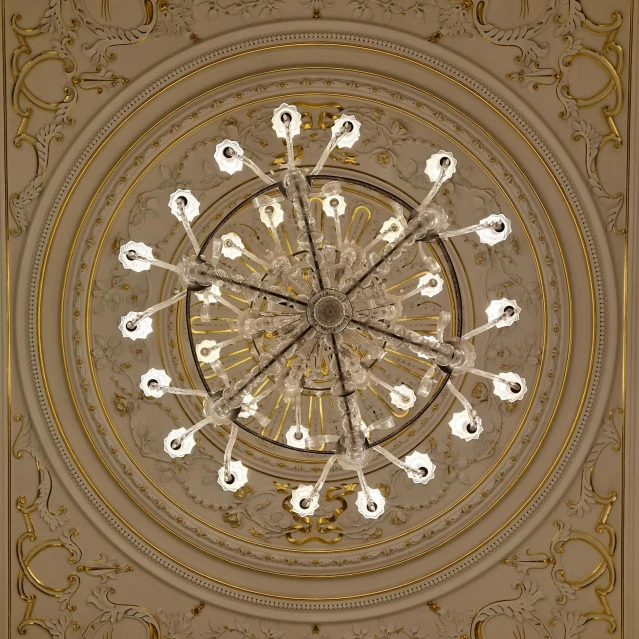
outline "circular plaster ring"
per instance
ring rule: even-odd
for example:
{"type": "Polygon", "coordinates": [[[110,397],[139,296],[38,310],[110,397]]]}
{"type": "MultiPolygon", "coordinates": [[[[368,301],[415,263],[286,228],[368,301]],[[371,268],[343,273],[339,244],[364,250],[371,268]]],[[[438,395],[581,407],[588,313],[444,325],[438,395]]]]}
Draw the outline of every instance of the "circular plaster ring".
{"type": "MultiPolygon", "coordinates": [[[[411,51],[408,47],[391,44],[370,38],[345,34],[324,34],[298,34],[294,36],[304,42],[320,36],[324,40],[332,38],[341,41],[363,42],[368,46],[401,51],[418,59],[426,60],[476,89],[503,111],[523,129],[545,156],[566,190],[580,219],[580,224],[586,236],[589,252],[595,271],[598,305],[600,338],[598,346],[600,352],[605,327],[603,287],[601,270],[595,241],[574,190],[560,165],[535,132],[507,104],[464,73],[419,51],[411,51]]],[[[31,344],[31,357],[36,390],[40,400],[40,405],[49,425],[49,430],[65,462],[87,496],[117,529],[138,548],[170,569],[175,570],[169,563],[129,533],[102,505],[99,500],[77,472],[49,416],[48,408],[39,378],[36,348],[31,344]]],[[[513,533],[540,504],[542,500],[557,483],[569,459],[573,456],[594,405],[594,394],[599,383],[602,366],[599,354],[593,381],[589,390],[589,396],[583,416],[575,437],[558,469],[537,498],[511,527],[475,556],[464,561],[460,567],[467,567],[495,548],[513,533]]],[[[81,167],[98,143],[117,122],[114,117],[76,163],[71,175],[62,188],[41,235],[32,273],[33,279],[30,289],[29,317],[30,337],[32,341],[38,272],[45,243],[58,207],[73,176],[81,167]]],[[[358,605],[373,605],[403,597],[442,582],[456,574],[460,568],[453,568],[446,573],[405,590],[359,601],[358,605]]],[[[240,595],[240,599],[279,608],[308,610],[351,608],[354,603],[293,604],[262,599],[254,596],[240,595]]],[[[178,568],[179,574],[197,584],[237,598],[237,593],[205,582],[178,568]]],[[[277,42],[277,37],[268,38],[238,45],[232,48],[257,46],[269,42],[277,42]]],[[[180,72],[174,72],[158,82],[153,90],[174,79],[180,72]]],[[[128,108],[135,107],[135,99],[128,108]]],[[[192,68],[203,61],[198,60],[192,68]]],[[[126,108],[119,117],[126,113],[126,108]]]]}

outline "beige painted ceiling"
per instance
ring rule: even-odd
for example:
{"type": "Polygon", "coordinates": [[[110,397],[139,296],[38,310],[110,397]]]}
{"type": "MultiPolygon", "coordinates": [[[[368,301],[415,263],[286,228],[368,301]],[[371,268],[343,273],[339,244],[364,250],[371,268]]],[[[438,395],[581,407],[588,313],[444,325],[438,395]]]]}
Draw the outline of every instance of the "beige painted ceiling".
{"type": "MultiPolygon", "coordinates": [[[[633,614],[632,493],[632,430],[634,339],[632,331],[634,248],[632,215],[637,199],[630,168],[637,150],[631,121],[633,0],[6,0],[3,5],[5,167],[5,312],[9,334],[3,358],[7,428],[3,469],[3,636],[183,639],[573,638],[632,635],[633,614]],[[477,443],[452,439],[447,425],[455,400],[446,392],[389,445],[396,455],[428,449],[438,467],[436,480],[424,487],[410,484],[380,457],[370,468],[370,481],[387,495],[387,513],[377,521],[360,519],[353,502],[357,478],[346,471],[332,472],[321,517],[294,517],[288,502],[292,488],[317,476],[316,459],[241,435],[236,455],[251,469],[248,488],[223,494],[214,481],[224,449],[223,433],[205,431],[196,455],[171,463],[160,448],[167,431],[197,421],[202,406],[186,397],[146,401],[138,387],[139,376],[151,366],[163,367],[184,386],[200,384],[189,347],[185,309],[181,303],[162,313],[149,343],[123,341],[116,327],[121,315],[168,297],[177,280],[119,270],[116,251],[127,238],[152,243],[162,259],[174,262],[189,249],[165,207],[174,188],[191,188],[203,203],[194,231],[203,240],[219,225],[242,233],[258,255],[267,245],[251,208],[224,216],[257,189],[257,180],[220,173],[212,158],[216,143],[225,138],[238,139],[260,166],[274,168],[286,150],[270,131],[270,111],[284,101],[305,113],[299,160],[312,167],[340,112],[354,113],[363,124],[362,140],[351,151],[334,154],[326,167],[335,175],[367,180],[411,201],[420,201],[428,184],[421,171],[426,158],[439,148],[454,152],[459,171],[437,200],[459,226],[474,222],[479,210],[500,210],[513,221],[513,236],[492,250],[467,240],[454,242],[454,260],[462,294],[464,326],[480,324],[489,300],[507,295],[520,302],[522,321],[477,342],[478,364],[489,370],[514,370],[528,379],[526,400],[513,405],[497,401],[478,377],[459,382],[484,420],[485,432],[477,443]]],[[[352,233],[372,233],[386,217],[356,192],[361,207],[351,218],[352,233]]],[[[399,355],[386,373],[397,383],[413,383],[423,372],[418,364],[399,355]]],[[[309,406],[310,428],[318,427],[324,399],[309,406]]],[[[256,353],[242,348],[227,363],[238,365],[256,353]]],[[[372,398],[364,408],[376,416],[380,406],[372,398]]]]}

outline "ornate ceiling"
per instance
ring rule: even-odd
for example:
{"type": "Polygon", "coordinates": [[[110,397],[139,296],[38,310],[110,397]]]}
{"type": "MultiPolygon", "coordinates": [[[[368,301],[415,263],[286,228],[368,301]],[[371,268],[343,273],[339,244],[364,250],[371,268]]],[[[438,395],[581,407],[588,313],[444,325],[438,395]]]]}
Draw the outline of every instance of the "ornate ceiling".
{"type": "MultiPolygon", "coordinates": [[[[6,314],[10,338],[4,361],[8,427],[4,463],[5,636],[48,633],[53,638],[256,639],[591,638],[632,631],[623,567],[625,524],[633,518],[623,484],[635,485],[624,463],[634,441],[626,437],[626,363],[632,361],[633,340],[626,340],[628,272],[633,270],[631,157],[637,145],[629,134],[633,4],[628,0],[155,0],[7,0],[3,6],[5,76],[6,314]],[[165,202],[176,188],[190,188],[203,205],[193,231],[202,242],[214,229],[239,230],[258,256],[268,245],[252,207],[228,214],[257,188],[251,176],[221,174],[213,160],[214,145],[226,138],[239,140],[250,157],[273,169],[283,162],[287,148],[269,131],[270,111],[284,101],[305,114],[297,155],[303,166],[313,166],[341,112],[353,113],[363,124],[359,145],[333,154],[326,166],[333,175],[365,179],[414,203],[429,184],[422,171],[425,159],[440,148],[454,152],[459,169],[436,200],[461,227],[497,209],[513,222],[513,235],[492,249],[465,238],[450,244],[461,293],[463,326],[482,324],[488,301],[508,295],[523,307],[520,322],[477,339],[478,362],[490,370],[520,373],[530,389],[522,403],[501,403],[480,378],[462,378],[461,387],[485,420],[482,438],[468,443],[451,437],[448,425],[455,398],[444,390],[424,412],[402,413],[371,393],[361,399],[368,414],[410,424],[387,445],[399,457],[420,446],[438,466],[434,482],[416,487],[381,456],[370,469],[370,482],[388,498],[384,516],[364,521],[355,510],[356,475],[332,470],[319,515],[303,519],[290,511],[290,491],[318,473],[316,456],[282,449],[243,434],[236,455],[252,470],[248,486],[227,494],[214,487],[225,444],[223,433],[203,430],[195,455],[171,461],[161,449],[167,431],[197,421],[202,405],[192,397],[145,398],[137,384],[150,365],[162,367],[183,386],[200,386],[188,336],[223,333],[224,326],[189,317],[182,301],[158,317],[153,341],[124,341],[116,327],[121,315],[168,298],[177,281],[160,273],[135,274],[120,268],[116,252],[128,238],[152,244],[159,258],[173,263],[189,249],[165,202]]],[[[355,190],[347,216],[348,234],[368,238],[386,218],[367,193],[355,190]]],[[[393,383],[419,384],[424,364],[398,352],[385,358],[383,372],[393,383]]],[[[308,392],[308,429],[319,433],[334,409],[327,394],[308,392]]],[[[421,331],[433,330],[440,305],[410,300],[406,305],[421,331]]],[[[257,357],[256,345],[240,343],[224,362],[229,370],[257,357]]],[[[269,428],[277,429],[290,405],[277,399],[269,428]]],[[[389,285],[402,286],[401,268],[388,274],[389,285]]]]}

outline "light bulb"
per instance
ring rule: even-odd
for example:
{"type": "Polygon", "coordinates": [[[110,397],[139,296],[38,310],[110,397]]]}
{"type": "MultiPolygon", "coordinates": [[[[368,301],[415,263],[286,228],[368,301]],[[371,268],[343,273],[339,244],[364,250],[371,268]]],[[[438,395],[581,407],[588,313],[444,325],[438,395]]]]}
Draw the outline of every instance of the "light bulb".
{"type": "Polygon", "coordinates": [[[431,156],[426,163],[425,172],[431,182],[436,182],[440,177],[442,170],[444,170],[443,181],[450,179],[456,171],[457,162],[452,153],[441,150],[440,151],[432,155],[431,156]]]}
{"type": "Polygon", "coordinates": [[[503,298],[491,302],[486,310],[488,321],[491,322],[503,315],[503,318],[498,321],[495,325],[498,328],[510,326],[516,322],[520,316],[521,309],[514,300],[503,298]]]}
{"type": "Polygon", "coordinates": [[[272,126],[277,136],[281,138],[286,138],[286,130],[285,121],[288,117],[289,126],[289,130],[292,137],[298,135],[301,130],[301,123],[302,117],[297,110],[295,106],[284,103],[274,110],[274,113],[272,119],[272,126]]]}
{"type": "Polygon", "coordinates": [[[305,441],[309,436],[309,430],[305,427],[301,425],[292,425],[288,430],[285,435],[287,445],[301,449],[305,449],[305,441]]]}
{"type": "Polygon", "coordinates": [[[350,148],[359,140],[361,124],[355,116],[343,114],[335,121],[332,130],[334,136],[336,136],[341,130],[343,126],[347,126],[347,131],[340,137],[337,143],[338,148],[350,148]]]}
{"type": "Polygon", "coordinates": [[[527,388],[525,380],[517,374],[512,372],[503,372],[499,374],[499,379],[493,379],[494,389],[494,393],[501,399],[511,403],[522,399],[527,392],[527,388]]]}
{"type": "Polygon", "coordinates": [[[301,517],[312,516],[319,506],[319,495],[315,493],[311,499],[309,499],[314,487],[315,486],[302,484],[292,491],[290,502],[292,511],[301,517]]]}
{"type": "Polygon", "coordinates": [[[228,477],[224,465],[218,470],[218,483],[224,491],[235,492],[248,483],[248,471],[241,461],[236,461],[234,460],[229,463],[229,472],[228,477]]]}
{"type": "Polygon", "coordinates": [[[409,477],[414,483],[425,484],[432,480],[434,477],[436,467],[427,454],[415,451],[405,457],[405,464],[412,468],[407,473],[409,477]]]}
{"type": "Polygon", "coordinates": [[[406,224],[405,219],[397,217],[392,217],[384,222],[379,232],[379,235],[385,242],[392,243],[399,239],[404,231],[406,224]]]}
{"type": "Polygon", "coordinates": [[[233,260],[241,256],[244,249],[243,243],[239,235],[235,233],[229,233],[221,236],[222,244],[221,252],[224,256],[233,260]]]}
{"type": "Polygon", "coordinates": [[[369,487],[368,492],[370,496],[370,503],[366,493],[362,490],[357,493],[356,504],[358,510],[362,516],[368,519],[377,519],[384,513],[385,503],[385,499],[379,489],[369,487]]]}
{"type": "Polygon", "coordinates": [[[433,297],[440,293],[443,289],[444,285],[444,281],[442,277],[437,274],[428,273],[419,278],[418,285],[421,296],[433,297]]]}
{"type": "Polygon", "coordinates": [[[200,214],[200,203],[191,192],[190,190],[179,189],[171,194],[168,204],[173,215],[175,215],[179,220],[183,215],[189,223],[200,214]]]}
{"type": "Polygon", "coordinates": [[[323,199],[322,203],[322,207],[326,215],[331,218],[334,218],[336,213],[340,216],[344,215],[346,211],[346,202],[344,197],[339,194],[332,194],[323,199]]]}
{"type": "Polygon", "coordinates": [[[161,398],[165,392],[162,387],[168,387],[171,383],[171,379],[164,370],[152,368],[141,376],[141,380],[139,386],[147,397],[161,398]]]}
{"type": "Polygon", "coordinates": [[[274,229],[283,223],[284,215],[284,211],[282,206],[279,202],[275,202],[259,208],[260,215],[260,219],[269,229],[274,229]]]}
{"type": "Polygon", "coordinates": [[[145,260],[150,260],[154,259],[153,253],[151,248],[143,243],[130,241],[120,247],[118,258],[126,270],[132,270],[136,272],[141,272],[151,269],[151,264],[145,260]],[[147,259],[137,259],[141,257],[147,259]]]}
{"type": "Polygon", "coordinates": [[[204,340],[196,346],[197,357],[199,361],[205,363],[215,363],[219,358],[220,348],[215,340],[204,340]]]}
{"type": "Polygon", "coordinates": [[[140,339],[144,339],[153,331],[152,324],[152,318],[148,317],[138,321],[136,321],[140,314],[136,312],[129,312],[128,314],[122,317],[119,324],[119,328],[123,336],[133,340],[140,339]]]}
{"type": "Polygon", "coordinates": [[[406,410],[414,406],[416,399],[415,392],[409,387],[403,384],[394,387],[390,394],[391,403],[401,410],[406,410]]]}
{"type": "Polygon", "coordinates": [[[480,224],[492,224],[498,226],[493,226],[476,231],[481,242],[490,246],[494,245],[506,239],[510,234],[512,229],[511,222],[504,215],[498,214],[494,214],[480,220],[480,224]]]}
{"type": "Polygon", "coordinates": [[[476,414],[472,421],[467,411],[465,410],[461,412],[455,413],[449,423],[453,435],[454,435],[466,441],[478,439],[483,429],[480,418],[476,414]]]}
{"type": "Polygon", "coordinates": [[[221,170],[232,175],[237,172],[242,170],[243,166],[242,156],[245,154],[238,142],[227,139],[216,145],[216,149],[214,154],[214,158],[221,170]]]}
{"type": "Polygon", "coordinates": [[[196,443],[193,433],[187,435],[180,443],[179,439],[188,431],[184,428],[171,430],[164,440],[164,451],[172,458],[179,458],[191,453],[196,443]]]}

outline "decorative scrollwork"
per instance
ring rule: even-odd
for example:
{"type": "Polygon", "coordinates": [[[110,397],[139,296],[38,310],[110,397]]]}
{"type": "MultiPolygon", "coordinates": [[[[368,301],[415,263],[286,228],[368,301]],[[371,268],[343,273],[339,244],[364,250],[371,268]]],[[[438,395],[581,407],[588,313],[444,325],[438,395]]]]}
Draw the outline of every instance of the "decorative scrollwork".
{"type": "Polygon", "coordinates": [[[147,610],[137,605],[115,603],[109,597],[115,590],[106,584],[119,574],[133,570],[132,566],[122,565],[103,552],[89,565],[80,564],[82,551],[74,539],[80,534],[76,528],[63,528],[58,536],[40,540],[31,514],[37,511],[50,529],[55,530],[69,523],[70,519],[64,506],[60,506],[58,515],[49,510],[49,502],[52,486],[51,475],[41,450],[33,438],[30,417],[16,414],[14,420],[21,425],[12,445],[12,454],[17,459],[23,459],[25,451],[34,458],[39,475],[39,482],[35,498],[30,502],[26,496],[18,496],[16,508],[24,517],[25,529],[16,539],[16,548],[19,568],[16,581],[18,594],[25,605],[23,616],[16,629],[23,635],[29,626],[37,626],[47,631],[53,639],[66,639],[69,630],[78,631],[83,627],[74,617],[83,575],[98,577],[101,583],[87,599],[87,604],[97,607],[101,612],[87,622],[80,638],[87,639],[106,636],[99,633],[105,628],[109,629],[125,618],[137,620],[147,628],[149,639],[161,639],[160,622],[147,610]],[[38,575],[34,563],[37,558],[56,548],[65,550],[68,555],[68,562],[77,568],[65,577],[67,582],[62,585],[51,585],[38,575]],[[56,600],[64,614],[59,617],[43,617],[34,615],[35,606],[41,595],[56,600]]]}
{"type": "Polygon", "coordinates": [[[607,622],[609,634],[615,632],[617,624],[607,598],[614,589],[616,581],[616,569],[614,559],[617,542],[616,529],[607,521],[618,494],[614,491],[602,496],[593,486],[593,476],[597,462],[605,449],[609,447],[618,452],[621,446],[619,430],[616,420],[623,420],[623,408],[612,409],[601,424],[601,433],[592,448],[583,466],[579,498],[576,502],[571,500],[566,501],[569,515],[581,518],[595,506],[601,506],[594,528],[594,533],[577,530],[562,521],[555,521],[556,532],[550,544],[549,553],[530,553],[528,549],[521,553],[505,559],[502,563],[512,566],[518,571],[527,574],[533,569],[542,569],[550,567],[552,580],[559,593],[556,602],[561,605],[578,598],[578,592],[592,586],[601,609],[584,611],[576,615],[554,610],[550,623],[551,627],[558,619],[564,626],[568,637],[576,637],[586,624],[594,619],[607,622]],[[571,577],[563,560],[566,547],[579,542],[590,548],[597,556],[596,564],[586,576],[571,577]]]}
{"type": "Polygon", "coordinates": [[[95,90],[99,95],[106,89],[126,83],[127,79],[114,73],[107,64],[115,59],[115,54],[110,51],[112,47],[136,44],[143,41],[155,27],[157,16],[156,0],[143,0],[144,18],[142,25],[135,29],[123,29],[101,24],[92,18],[83,0],[75,0],[65,3],[61,0],[49,0],[49,6],[38,25],[24,28],[20,23],[21,16],[15,13],[11,19],[11,27],[18,43],[11,56],[11,70],[14,82],[12,93],[12,108],[20,118],[13,144],[19,149],[24,141],[32,146],[36,155],[36,167],[34,175],[20,193],[14,193],[10,200],[10,209],[16,227],[10,231],[12,236],[20,235],[29,225],[27,207],[40,196],[44,186],[50,162],[50,146],[53,141],[62,142],[64,128],[75,123],[70,114],[78,102],[78,89],[95,90]],[[61,64],[66,79],[61,89],[62,97],[54,100],[45,98],[28,82],[33,70],[52,63],[61,64]],[[81,29],[97,37],[95,43],[82,45],[82,52],[94,62],[100,63],[91,71],[81,71],[72,49],[81,37],[81,29]],[[34,134],[29,129],[35,110],[45,113],[53,113],[53,120],[41,126],[34,134]],[[44,35],[52,36],[48,49],[37,53],[32,52],[31,41],[44,35]],[[73,8],[75,17],[69,19],[63,14],[63,3],[73,8]]]}

